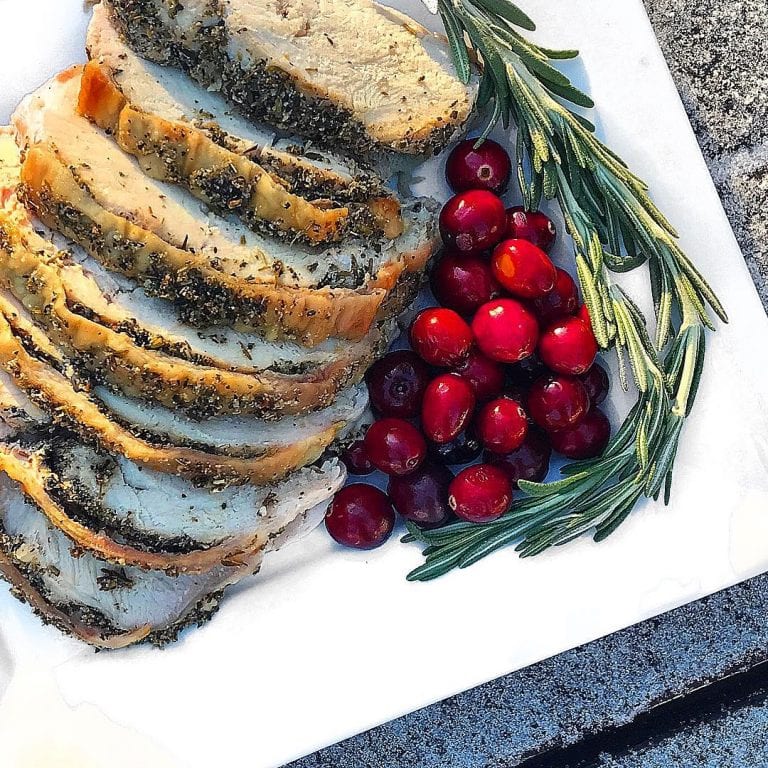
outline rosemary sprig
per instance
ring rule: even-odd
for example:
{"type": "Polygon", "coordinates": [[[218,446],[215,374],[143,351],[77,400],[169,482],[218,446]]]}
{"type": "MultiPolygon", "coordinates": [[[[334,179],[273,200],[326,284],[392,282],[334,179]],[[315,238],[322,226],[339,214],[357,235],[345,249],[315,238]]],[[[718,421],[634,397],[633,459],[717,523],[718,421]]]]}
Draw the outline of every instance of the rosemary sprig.
{"type": "Polygon", "coordinates": [[[470,80],[472,53],[483,65],[478,100],[479,108],[493,107],[482,141],[498,122],[517,124],[516,152],[519,184],[527,208],[537,208],[543,198],[558,201],[574,245],[576,269],[596,337],[602,349],[615,348],[623,387],[628,387],[627,359],[639,399],[600,459],[566,465],[562,480],[545,484],[520,482],[526,496],[499,520],[483,525],[457,523],[436,531],[423,531],[410,524],[408,539],[425,542],[425,563],[408,575],[410,580],[429,580],[457,567],[465,568],[499,548],[515,543],[521,556],[532,556],[594,530],[595,540],[602,540],[618,528],[642,497],[670,499],[673,469],[683,425],[693,407],[705,359],[705,328],[714,329],[707,307],[725,322],[726,313],[711,288],[679,246],[676,232],[649,197],[647,185],[595,136],[593,126],[567,104],[591,108],[594,103],[549,62],[574,57],[578,52],[548,50],[525,39],[515,28],[534,30],[532,20],[509,0],[439,0],[438,8],[444,23],[460,78],[470,80]],[[656,320],[655,338],[651,340],[644,316],[630,296],[613,281],[613,274],[632,270],[648,263],[656,320]]]}

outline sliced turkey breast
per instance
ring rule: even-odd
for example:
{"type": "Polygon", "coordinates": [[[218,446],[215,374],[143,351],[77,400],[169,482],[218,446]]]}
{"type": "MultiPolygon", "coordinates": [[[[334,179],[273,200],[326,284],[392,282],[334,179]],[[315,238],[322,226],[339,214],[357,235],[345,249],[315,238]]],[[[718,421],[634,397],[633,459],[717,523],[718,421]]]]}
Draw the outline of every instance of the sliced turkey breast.
{"type": "Polygon", "coordinates": [[[192,351],[201,346],[193,329],[182,324],[183,335],[174,331],[178,321],[167,330],[162,323],[167,311],[159,314],[137,300],[133,290],[126,297],[102,292],[95,278],[80,265],[69,263],[69,255],[57,250],[50,241],[42,237],[22,206],[12,206],[11,199],[0,211],[0,279],[56,343],[96,378],[131,396],[149,398],[165,407],[182,409],[200,418],[227,413],[257,414],[266,418],[299,414],[327,407],[342,388],[359,381],[377,353],[384,350],[393,335],[392,327],[374,328],[366,339],[336,349],[336,354],[315,365],[298,357],[283,370],[242,365],[247,354],[258,356],[262,346],[272,346],[253,336],[239,351],[240,364],[192,351]],[[142,323],[149,309],[149,324],[142,323]]]}
{"type": "Polygon", "coordinates": [[[471,91],[455,77],[447,44],[429,34],[412,20],[368,0],[187,0],[108,0],[121,32],[138,53],[159,63],[181,65],[206,87],[220,91],[248,117],[305,135],[324,145],[356,155],[384,148],[413,154],[442,149],[469,117],[473,101],[471,91]]]}
{"type": "Polygon", "coordinates": [[[230,220],[202,214],[199,204],[180,188],[147,178],[134,160],[120,150],[102,131],[75,112],[80,77],[78,68],[63,73],[23,102],[13,119],[20,146],[27,148],[22,173],[24,200],[45,223],[63,232],[110,268],[139,279],[147,290],[175,302],[189,322],[199,325],[233,325],[241,329],[254,329],[272,338],[288,337],[311,346],[333,336],[356,340],[365,337],[376,319],[396,315],[413,297],[423,269],[436,244],[433,201],[412,200],[402,209],[406,232],[398,238],[369,248],[352,242],[319,251],[269,240],[230,220]]]}
{"type": "Polygon", "coordinates": [[[323,161],[299,157],[274,146],[276,136],[233,114],[232,109],[221,96],[203,88],[177,69],[158,66],[136,55],[121,39],[104,5],[95,6],[88,31],[86,47],[92,60],[84,70],[78,105],[80,112],[113,135],[124,150],[138,157],[143,168],[155,178],[182,184],[221,213],[234,213],[256,229],[264,229],[264,221],[273,223],[267,230],[299,230],[316,242],[337,238],[346,232],[369,236],[381,234],[391,239],[403,232],[398,202],[373,173],[347,168],[336,157],[323,161]],[[305,213],[306,201],[303,197],[315,202],[314,210],[305,213]]]}
{"type": "Polygon", "coordinates": [[[159,471],[191,478],[200,483],[229,484],[269,484],[317,460],[340,433],[357,420],[364,411],[367,400],[363,387],[341,395],[331,407],[295,420],[268,422],[250,417],[222,417],[202,422],[192,422],[169,410],[141,401],[131,401],[106,392],[99,392],[101,399],[76,386],[76,374],[57,348],[38,333],[30,320],[4,303],[0,317],[0,366],[13,377],[14,383],[57,423],[112,452],[159,471]],[[126,424],[110,413],[105,402],[114,407],[121,406],[135,419],[126,424]],[[196,438],[184,439],[194,429],[196,438]]]}
{"type": "MultiPolygon", "coordinates": [[[[338,204],[365,203],[384,198],[395,199],[377,175],[353,160],[329,154],[294,137],[282,138],[273,131],[241,117],[220,94],[202,86],[175,67],[160,66],[136,54],[121,38],[105,5],[100,3],[95,6],[87,34],[86,48],[95,67],[86,67],[79,102],[80,110],[103,127],[114,122],[114,107],[124,99],[134,110],[172,122],[192,125],[207,139],[241,157],[251,159],[274,174],[295,194],[311,199],[329,199],[338,204]],[[102,78],[106,78],[120,91],[121,97],[97,96],[102,78]],[[86,82],[93,77],[92,87],[86,82]]],[[[402,226],[398,216],[390,225],[402,226]]]]}
{"type": "MultiPolygon", "coordinates": [[[[31,436],[16,444],[0,443],[0,471],[20,486],[26,496],[76,547],[119,566],[129,565],[174,574],[202,574],[220,566],[246,566],[290,526],[292,531],[305,525],[308,511],[328,502],[344,481],[344,473],[336,462],[295,473],[285,482],[266,488],[247,487],[223,490],[221,495],[192,486],[190,482],[149,472],[146,480],[137,466],[122,460],[136,485],[130,485],[114,459],[65,438],[31,436]],[[182,528],[175,520],[176,501],[171,491],[177,491],[197,523],[182,528]],[[165,512],[145,509],[148,501],[157,502],[164,492],[165,512]],[[163,537],[155,531],[164,522],[174,538],[163,537]],[[207,538],[204,542],[187,534],[187,529],[207,538]]],[[[319,522],[314,516],[310,527],[319,522]]]]}

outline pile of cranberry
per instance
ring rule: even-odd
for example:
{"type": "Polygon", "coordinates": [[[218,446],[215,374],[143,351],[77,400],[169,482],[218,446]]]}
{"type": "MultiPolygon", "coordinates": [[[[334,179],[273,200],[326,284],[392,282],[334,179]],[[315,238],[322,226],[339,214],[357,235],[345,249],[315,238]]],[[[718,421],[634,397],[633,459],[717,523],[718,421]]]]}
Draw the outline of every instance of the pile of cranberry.
{"type": "Polygon", "coordinates": [[[431,289],[440,306],[422,310],[410,326],[411,350],[391,352],[372,367],[366,377],[372,408],[377,417],[363,439],[350,446],[342,457],[351,475],[364,476],[378,470],[389,475],[387,494],[372,485],[357,483],[345,487],[336,496],[325,518],[329,534],[341,544],[366,550],[381,545],[392,532],[397,514],[423,528],[436,528],[456,519],[478,523],[493,521],[509,510],[519,480],[542,481],[547,475],[553,451],[572,460],[599,457],[610,439],[610,423],[598,406],[608,396],[609,380],[605,369],[595,363],[598,348],[585,306],[581,306],[573,277],[553,264],[548,254],[556,239],[556,229],[547,215],[517,207],[506,210],[501,198],[511,175],[511,160],[503,148],[489,139],[476,149],[471,139],[456,146],[447,163],[446,176],[456,195],[443,207],[439,222],[445,248],[431,275],[431,289]],[[465,466],[455,476],[449,467],[465,466]]]}

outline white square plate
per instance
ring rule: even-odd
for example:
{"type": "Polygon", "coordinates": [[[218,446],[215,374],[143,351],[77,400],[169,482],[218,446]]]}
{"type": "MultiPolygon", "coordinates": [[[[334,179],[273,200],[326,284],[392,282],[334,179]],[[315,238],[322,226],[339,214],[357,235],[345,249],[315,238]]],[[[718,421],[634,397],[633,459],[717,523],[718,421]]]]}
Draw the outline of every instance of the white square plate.
{"type": "MultiPolygon", "coordinates": [[[[512,551],[501,552],[470,569],[428,584],[407,584],[403,576],[421,560],[418,550],[393,540],[380,551],[362,554],[336,549],[322,531],[269,559],[258,582],[235,590],[211,624],[162,652],[147,647],[99,655],[45,627],[3,589],[0,602],[0,765],[99,768],[142,765],[202,768],[214,765],[275,766],[422,706],[701,597],[768,569],[768,390],[768,325],[640,0],[520,0],[540,25],[539,38],[552,46],[581,48],[584,64],[571,72],[597,99],[599,131],[651,185],[655,197],[681,232],[683,245],[707,275],[731,314],[731,324],[710,338],[709,362],[694,417],[685,431],[671,507],[644,503],[614,537],[599,546],[586,539],[533,560],[520,561],[512,551]]],[[[81,59],[86,15],[81,0],[0,0],[0,120],[4,121],[20,97],[56,71],[81,59]]],[[[438,164],[431,163],[422,190],[445,196],[438,164]]],[[[434,25],[418,0],[403,0],[395,5],[434,25]]],[[[627,402],[614,392],[614,407],[621,411],[627,402]]]]}

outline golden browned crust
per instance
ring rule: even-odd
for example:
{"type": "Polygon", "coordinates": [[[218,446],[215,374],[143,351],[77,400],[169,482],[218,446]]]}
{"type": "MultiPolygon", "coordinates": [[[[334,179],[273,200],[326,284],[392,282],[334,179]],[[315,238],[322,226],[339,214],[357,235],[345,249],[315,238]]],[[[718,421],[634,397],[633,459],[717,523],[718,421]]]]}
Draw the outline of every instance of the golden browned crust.
{"type": "Polygon", "coordinates": [[[80,362],[99,380],[112,384],[129,396],[149,398],[169,408],[179,408],[208,416],[229,413],[249,413],[269,417],[300,414],[326,407],[343,388],[359,381],[376,352],[378,331],[372,332],[371,344],[360,345],[362,353],[353,356],[340,351],[336,359],[309,372],[293,375],[271,372],[244,372],[191,362],[151,348],[159,339],[152,338],[147,348],[134,342],[130,336],[112,329],[98,317],[98,310],[85,316],[69,309],[82,303],[62,282],[59,263],[50,251],[51,246],[32,230],[20,232],[12,219],[0,212],[0,280],[6,283],[16,297],[47,330],[52,340],[80,362]]]}
{"type": "Polygon", "coordinates": [[[4,310],[0,315],[0,366],[12,375],[17,385],[48,413],[55,422],[70,429],[87,441],[94,441],[109,452],[120,454],[136,463],[170,474],[176,474],[201,482],[251,483],[257,485],[269,484],[285,476],[294,470],[316,461],[333,441],[344,424],[338,423],[289,445],[267,449],[254,456],[234,456],[210,453],[196,448],[152,443],[136,435],[107,415],[87,393],[77,390],[64,375],[30,353],[16,335],[4,310]]]}
{"type": "Polygon", "coordinates": [[[153,292],[179,304],[186,301],[189,321],[197,320],[202,324],[225,324],[262,333],[269,338],[287,338],[311,347],[334,336],[357,341],[368,335],[386,294],[403,271],[426,263],[434,243],[425,243],[412,253],[383,269],[372,285],[359,290],[326,288],[312,289],[249,281],[217,270],[206,257],[171,246],[154,234],[102,208],[88,191],[79,185],[72,174],[49,146],[36,145],[27,150],[21,173],[23,186],[20,191],[25,203],[43,222],[79,243],[87,252],[110,268],[137,279],[153,292]]]}
{"type": "Polygon", "coordinates": [[[126,565],[165,572],[174,575],[182,573],[204,573],[217,566],[240,567],[252,565],[268,543],[270,537],[259,532],[232,538],[213,547],[182,553],[169,553],[145,550],[117,542],[104,531],[95,531],[74,519],[49,494],[46,481],[55,481],[39,453],[30,453],[19,447],[0,445],[0,469],[11,479],[20,485],[28,499],[32,501],[47,518],[51,524],[61,531],[79,547],[94,554],[99,558],[122,566],[126,565]]]}
{"type": "Polygon", "coordinates": [[[153,178],[185,185],[193,194],[221,212],[237,213],[249,223],[266,222],[273,226],[266,228],[300,235],[311,243],[333,242],[341,239],[347,228],[350,210],[346,207],[324,208],[292,193],[275,177],[252,160],[215,144],[201,131],[189,124],[168,120],[137,110],[127,102],[105,68],[92,60],[84,67],[78,104],[78,112],[112,134],[122,150],[139,158],[142,168],[153,178]]]}

